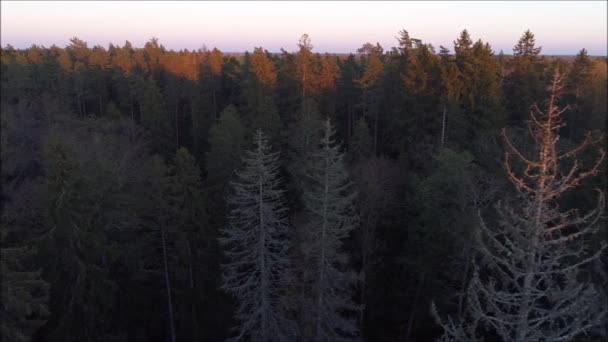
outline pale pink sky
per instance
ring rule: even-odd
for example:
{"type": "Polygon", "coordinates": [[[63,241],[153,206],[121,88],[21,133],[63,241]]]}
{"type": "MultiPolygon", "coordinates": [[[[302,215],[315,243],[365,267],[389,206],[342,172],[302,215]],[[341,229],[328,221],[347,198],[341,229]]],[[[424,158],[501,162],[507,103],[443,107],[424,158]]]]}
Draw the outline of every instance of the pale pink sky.
{"type": "Polygon", "coordinates": [[[70,37],[77,36],[91,45],[107,46],[110,42],[121,45],[127,40],[140,47],[154,35],[168,49],[215,47],[227,52],[252,50],[256,45],[277,52],[282,47],[289,51],[295,50],[297,41],[302,33],[309,33],[317,52],[353,52],[365,42],[379,42],[386,50],[396,44],[395,37],[400,29],[407,29],[412,37],[419,38],[437,47],[441,45],[452,48],[452,43],[462,29],[467,28],[475,41],[479,38],[490,43],[495,50],[510,53],[521,34],[528,28],[535,34],[537,45],[542,45],[544,54],[574,54],[584,47],[593,55],[607,55],[607,1],[540,1],[534,2],[514,1],[425,2],[403,1],[374,2],[356,1],[322,2],[318,1],[282,2],[217,2],[111,1],[19,2],[1,0],[0,38],[2,47],[10,44],[18,48],[28,47],[32,44],[66,46],[70,37]]]}

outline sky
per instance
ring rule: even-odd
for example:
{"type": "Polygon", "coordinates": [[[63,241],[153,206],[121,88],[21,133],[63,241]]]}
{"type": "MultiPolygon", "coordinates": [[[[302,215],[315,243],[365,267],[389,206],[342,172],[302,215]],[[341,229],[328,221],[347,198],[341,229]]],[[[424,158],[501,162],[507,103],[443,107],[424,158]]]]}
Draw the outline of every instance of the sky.
{"type": "Polygon", "coordinates": [[[16,48],[25,48],[35,44],[48,47],[54,44],[62,47],[68,44],[71,37],[77,36],[91,46],[100,45],[107,47],[110,42],[122,46],[127,39],[138,48],[151,38],[156,36],[167,49],[196,49],[206,46],[228,52],[252,51],[254,47],[261,46],[272,52],[296,50],[299,37],[304,33],[310,34],[315,52],[353,53],[366,42],[379,43],[386,49],[396,45],[396,37],[400,29],[406,29],[410,35],[436,47],[442,45],[452,49],[453,42],[463,29],[467,29],[474,40],[480,39],[491,44],[496,53],[502,50],[508,55],[524,31],[529,28],[535,35],[537,46],[542,46],[542,54],[573,55],[585,47],[591,55],[607,56],[608,52],[607,1],[467,1],[427,1],[423,2],[407,1],[339,1],[331,2],[309,1],[247,1],[243,2],[231,1],[216,2],[196,1],[173,2],[157,1],[81,1],[31,1],[11,1],[1,0],[0,43],[3,47],[9,44],[16,48]]]}

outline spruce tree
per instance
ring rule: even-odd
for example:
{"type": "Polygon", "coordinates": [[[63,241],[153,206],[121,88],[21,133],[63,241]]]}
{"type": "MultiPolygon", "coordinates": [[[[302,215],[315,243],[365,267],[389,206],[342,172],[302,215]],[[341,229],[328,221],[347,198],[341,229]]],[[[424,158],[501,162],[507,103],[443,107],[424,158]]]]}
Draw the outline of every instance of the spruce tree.
{"type": "Polygon", "coordinates": [[[291,177],[290,185],[295,190],[297,194],[301,194],[304,189],[304,183],[306,183],[305,166],[310,156],[310,152],[319,140],[319,127],[322,121],[321,114],[315,101],[311,99],[306,99],[301,109],[298,113],[296,121],[288,125],[288,136],[286,137],[288,152],[286,157],[287,170],[291,177]]]}
{"type": "Polygon", "coordinates": [[[334,138],[335,132],[328,118],[323,124],[323,131],[318,148],[312,150],[306,169],[306,175],[310,182],[303,195],[307,221],[304,244],[305,266],[308,270],[304,274],[309,277],[304,281],[310,285],[310,293],[303,306],[308,317],[304,318],[307,328],[303,333],[304,340],[325,341],[349,340],[357,336],[358,328],[355,323],[355,314],[358,309],[352,299],[356,278],[352,272],[348,270],[348,256],[343,248],[344,241],[358,224],[358,218],[353,207],[356,196],[343,161],[344,156],[334,138]]]}
{"type": "Polygon", "coordinates": [[[514,124],[524,126],[525,115],[533,104],[541,101],[544,96],[545,90],[545,82],[542,68],[543,66],[543,59],[540,55],[541,47],[536,47],[534,35],[530,30],[526,30],[513,49],[513,58],[507,63],[510,71],[504,81],[504,87],[506,107],[510,112],[510,121],[514,124]]]}
{"type": "Polygon", "coordinates": [[[235,170],[240,168],[241,163],[241,159],[245,143],[245,128],[242,123],[239,114],[234,106],[228,105],[222,112],[219,118],[215,121],[210,130],[208,140],[209,150],[206,154],[206,159],[207,181],[210,185],[212,192],[212,198],[215,202],[225,195],[229,181],[233,175],[235,170]]]}
{"type": "Polygon", "coordinates": [[[282,309],[282,296],[285,271],[288,265],[288,253],[289,245],[286,234],[288,229],[287,212],[283,197],[282,180],[279,174],[278,153],[272,152],[264,134],[259,129],[254,136],[254,149],[247,151],[243,159],[244,169],[237,173],[236,180],[231,183],[232,190],[227,199],[230,210],[226,227],[222,229],[223,235],[220,240],[225,249],[225,254],[228,260],[223,266],[223,288],[234,296],[238,303],[236,314],[239,324],[235,329],[237,333],[235,340],[247,339],[253,341],[281,341],[293,338],[291,324],[286,318],[282,309]]]}
{"type": "Polygon", "coordinates": [[[187,149],[182,147],[176,151],[174,163],[169,172],[167,182],[167,192],[164,197],[167,201],[170,217],[169,223],[165,232],[169,245],[175,248],[169,256],[175,280],[173,287],[175,292],[176,306],[176,320],[182,331],[176,331],[177,336],[199,336],[198,318],[203,299],[211,292],[207,279],[212,272],[217,272],[211,260],[211,248],[216,246],[212,243],[213,237],[208,229],[200,170],[194,158],[187,149]]]}

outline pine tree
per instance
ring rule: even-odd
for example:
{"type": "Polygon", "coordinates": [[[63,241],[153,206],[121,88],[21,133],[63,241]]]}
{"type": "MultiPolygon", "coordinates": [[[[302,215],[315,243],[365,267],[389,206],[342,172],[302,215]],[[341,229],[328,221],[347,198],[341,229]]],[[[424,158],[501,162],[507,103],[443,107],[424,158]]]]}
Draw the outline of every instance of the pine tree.
{"type": "Polygon", "coordinates": [[[205,47],[197,52],[201,55],[200,80],[197,86],[197,95],[193,104],[193,109],[191,114],[193,145],[193,154],[197,156],[202,156],[207,149],[205,138],[207,135],[211,126],[221,113],[219,110],[223,108],[221,95],[224,60],[221,51],[215,48],[210,51],[205,47]]]}
{"type": "Polygon", "coordinates": [[[336,341],[353,339],[358,333],[354,314],[358,309],[352,299],[356,277],[348,269],[348,257],[342,246],[344,241],[359,222],[354,209],[355,193],[344,164],[343,155],[333,137],[335,132],[328,118],[323,124],[323,135],[317,149],[313,150],[310,160],[306,167],[307,175],[311,182],[310,187],[305,190],[303,197],[308,223],[305,228],[307,237],[304,242],[305,266],[310,269],[305,273],[309,278],[304,281],[311,284],[308,299],[302,307],[310,317],[304,319],[309,326],[303,333],[304,340],[323,341],[336,341]]]}
{"type": "Polygon", "coordinates": [[[253,54],[247,55],[246,62],[243,66],[245,78],[243,82],[243,94],[247,110],[250,114],[244,118],[247,125],[255,130],[260,129],[267,134],[271,142],[278,142],[281,125],[278,109],[273,98],[277,77],[273,61],[268,57],[268,52],[260,48],[255,48],[253,54]]]}
{"type": "Polygon", "coordinates": [[[460,102],[460,91],[462,87],[462,78],[460,74],[460,71],[455,62],[455,59],[449,55],[449,50],[442,46],[440,52],[441,59],[440,64],[440,73],[441,95],[443,108],[442,109],[442,118],[441,129],[440,148],[445,147],[448,143],[451,130],[450,124],[453,116],[459,116],[460,102]]]}
{"type": "Polygon", "coordinates": [[[133,47],[129,41],[125,41],[124,47],[116,49],[116,53],[112,59],[111,64],[125,75],[129,75],[132,71],[134,69],[135,65],[133,58],[133,47]]]}
{"type": "Polygon", "coordinates": [[[337,81],[340,71],[337,62],[337,57],[326,53],[323,56],[320,62],[320,70],[318,75],[319,99],[319,104],[322,112],[326,113],[332,117],[335,117],[336,107],[337,81]]]}
{"type": "Polygon", "coordinates": [[[468,289],[467,307],[461,321],[440,322],[445,330],[444,340],[478,340],[480,330],[492,330],[505,341],[569,341],[582,334],[590,334],[593,328],[603,323],[608,310],[608,303],[603,293],[592,281],[593,266],[605,248],[605,244],[595,251],[588,239],[598,233],[604,202],[604,195],[600,192],[597,208],[582,216],[575,210],[562,211],[557,200],[586,178],[596,174],[605,154],[601,148],[596,163],[586,171],[576,158],[580,151],[591,146],[594,141],[590,136],[581,146],[564,153],[557,147],[558,131],[562,124],[561,116],[567,108],[558,108],[558,100],[562,92],[562,76],[556,71],[551,86],[551,94],[545,112],[535,107],[531,113],[530,130],[536,146],[536,157],[530,156],[516,148],[503,130],[507,148],[504,165],[509,178],[519,191],[518,206],[508,203],[497,206],[499,220],[497,226],[490,225],[480,216],[481,226],[477,234],[477,240],[481,264],[477,264],[468,289]],[[563,171],[559,169],[570,159],[569,169],[563,171]],[[513,156],[524,165],[520,167],[513,162],[513,156]]]}
{"type": "Polygon", "coordinates": [[[238,302],[237,317],[239,324],[235,329],[237,333],[235,340],[247,339],[253,341],[281,341],[293,338],[293,330],[282,309],[282,294],[285,271],[288,265],[288,253],[289,245],[286,235],[288,227],[287,212],[283,197],[282,180],[279,174],[278,154],[271,151],[265,136],[259,129],[254,136],[254,148],[247,152],[243,160],[245,166],[232,183],[232,192],[226,200],[231,209],[228,215],[228,224],[222,230],[223,236],[220,240],[225,249],[225,254],[228,260],[223,266],[223,288],[234,296],[238,302]]]}
{"type": "Polygon", "coordinates": [[[362,92],[362,97],[363,115],[367,117],[372,123],[373,149],[374,154],[378,154],[378,137],[379,115],[380,91],[380,81],[384,71],[384,65],[382,60],[383,48],[377,43],[375,46],[369,43],[367,43],[357,50],[364,62],[364,72],[360,79],[356,80],[362,92]]]}
{"type": "Polygon", "coordinates": [[[296,56],[296,70],[299,83],[302,104],[304,104],[305,100],[309,97],[314,90],[317,82],[317,75],[314,66],[314,57],[312,52],[313,46],[310,38],[307,34],[303,34],[300,38],[298,44],[299,50],[296,56]]]}
{"type": "Polygon", "coordinates": [[[353,129],[356,123],[355,120],[355,112],[358,100],[358,89],[356,81],[359,78],[358,73],[359,69],[354,54],[350,54],[346,60],[340,63],[340,74],[337,83],[336,105],[338,114],[337,129],[344,138],[346,143],[350,146],[350,140],[353,133],[353,129]]]}

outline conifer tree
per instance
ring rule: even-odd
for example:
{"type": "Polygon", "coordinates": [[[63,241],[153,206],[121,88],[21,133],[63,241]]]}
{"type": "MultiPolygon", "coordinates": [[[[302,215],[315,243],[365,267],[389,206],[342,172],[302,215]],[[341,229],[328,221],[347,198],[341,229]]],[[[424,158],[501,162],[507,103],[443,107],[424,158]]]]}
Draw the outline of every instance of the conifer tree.
{"type": "Polygon", "coordinates": [[[235,329],[237,333],[235,340],[247,339],[253,341],[278,341],[289,340],[294,337],[291,323],[287,320],[281,303],[285,271],[288,265],[288,256],[289,243],[286,235],[288,226],[287,217],[287,209],[283,200],[282,180],[279,173],[278,153],[272,152],[265,136],[259,129],[254,136],[254,149],[247,151],[243,159],[244,169],[237,173],[236,180],[231,183],[232,190],[227,199],[230,210],[226,227],[222,229],[223,236],[220,241],[224,247],[228,261],[223,265],[223,288],[234,296],[238,302],[236,314],[239,324],[235,329]]]}
{"type": "Polygon", "coordinates": [[[230,105],[223,110],[219,119],[216,119],[209,132],[209,150],[206,154],[207,187],[210,201],[210,207],[214,223],[219,223],[223,222],[224,210],[224,196],[226,195],[229,185],[229,181],[233,177],[235,170],[239,169],[242,163],[241,159],[245,145],[245,128],[241,122],[239,114],[234,106],[230,105]]]}
{"type": "Polygon", "coordinates": [[[245,142],[245,128],[241,122],[239,114],[235,106],[230,105],[223,110],[220,116],[214,123],[209,132],[209,143],[210,149],[206,156],[206,160],[208,175],[208,180],[213,184],[222,187],[227,184],[229,179],[233,176],[234,171],[239,168],[241,155],[245,142]]]}
{"type": "Polygon", "coordinates": [[[52,338],[62,340],[70,336],[76,339],[89,339],[93,336],[104,336],[108,328],[106,317],[112,299],[114,282],[108,277],[107,257],[108,249],[107,239],[105,235],[105,217],[97,211],[104,205],[100,198],[107,185],[95,182],[101,179],[102,168],[98,167],[99,174],[88,174],[86,178],[83,171],[85,163],[64,142],[54,141],[48,145],[47,181],[48,189],[48,223],[49,230],[40,248],[41,255],[46,257],[54,255],[45,261],[44,273],[51,284],[50,309],[52,317],[47,323],[52,338]]]}
{"type": "Polygon", "coordinates": [[[504,164],[509,179],[519,191],[518,205],[506,203],[497,207],[499,220],[496,226],[489,224],[482,218],[477,240],[481,264],[477,263],[468,289],[467,306],[459,321],[440,322],[445,330],[443,340],[478,340],[483,329],[493,331],[505,341],[570,341],[580,335],[591,333],[593,328],[603,323],[608,310],[608,304],[605,296],[589,275],[594,273],[593,267],[606,245],[594,250],[588,239],[598,233],[601,226],[597,224],[603,212],[604,196],[600,191],[597,207],[581,217],[576,210],[562,211],[557,200],[567,192],[575,188],[586,178],[596,174],[606,153],[600,148],[598,160],[586,170],[576,157],[582,150],[591,146],[595,141],[591,136],[581,145],[565,153],[558,148],[558,130],[563,124],[560,116],[569,108],[558,108],[558,100],[562,92],[562,76],[556,71],[551,86],[551,92],[544,112],[535,106],[531,114],[530,130],[536,146],[534,153],[526,153],[515,147],[503,129],[507,149],[504,164]],[[516,165],[514,158],[523,165],[516,165]]]}
{"type": "Polygon", "coordinates": [[[340,63],[340,74],[337,83],[336,105],[338,114],[337,129],[342,135],[350,149],[350,140],[353,133],[353,129],[356,123],[355,116],[356,106],[357,108],[358,88],[357,83],[359,67],[355,59],[355,55],[351,53],[346,60],[340,63]]]}
{"type": "Polygon", "coordinates": [[[268,52],[260,48],[255,48],[253,54],[246,56],[248,62],[243,64],[244,73],[245,77],[243,83],[243,95],[245,98],[247,112],[251,114],[244,118],[247,120],[246,124],[255,130],[260,129],[267,134],[271,142],[276,142],[279,137],[281,125],[278,109],[273,98],[277,77],[273,61],[268,57],[268,52]]]}
{"type": "Polygon", "coordinates": [[[323,124],[322,136],[318,148],[314,149],[306,168],[307,176],[310,181],[310,187],[305,189],[303,197],[307,217],[306,236],[304,243],[305,267],[310,269],[303,273],[309,277],[305,282],[310,284],[310,294],[302,306],[309,317],[304,318],[306,328],[302,333],[304,340],[323,341],[336,341],[353,339],[358,333],[358,328],[355,323],[355,315],[358,308],[352,300],[354,286],[356,278],[352,272],[348,270],[348,257],[343,248],[343,242],[357,225],[358,221],[354,207],[355,194],[343,161],[344,156],[340,150],[340,146],[334,142],[334,130],[328,118],[323,124]]]}
{"type": "Polygon", "coordinates": [[[384,65],[382,60],[383,50],[381,46],[377,43],[375,46],[369,43],[365,43],[358,51],[364,61],[364,72],[360,79],[356,80],[362,92],[362,97],[363,115],[367,117],[372,123],[373,149],[373,153],[377,155],[378,149],[378,136],[379,114],[380,92],[380,80],[384,72],[384,65]]]}
{"type": "Polygon", "coordinates": [[[296,56],[296,70],[300,88],[302,105],[304,105],[305,100],[309,97],[314,90],[317,80],[317,76],[314,67],[314,57],[312,52],[313,46],[310,38],[307,34],[303,34],[300,38],[298,44],[299,50],[296,56]]]}
{"type": "Polygon", "coordinates": [[[178,322],[182,322],[182,333],[186,336],[198,336],[198,316],[197,309],[202,306],[199,301],[206,295],[207,288],[197,283],[202,280],[199,274],[214,271],[209,258],[202,259],[202,255],[208,255],[213,245],[210,238],[205,213],[205,203],[202,191],[202,182],[199,169],[195,160],[188,150],[182,147],[176,151],[174,164],[170,169],[167,181],[167,192],[164,197],[167,201],[171,216],[166,233],[167,239],[175,249],[170,258],[175,263],[173,265],[176,283],[174,285],[176,296],[177,308],[180,315],[176,315],[178,322]]]}
{"type": "Polygon", "coordinates": [[[569,124],[565,127],[566,135],[569,139],[579,140],[583,137],[585,131],[595,128],[593,120],[589,120],[592,115],[588,99],[594,82],[593,62],[584,48],[577,53],[568,73],[568,81],[565,87],[566,92],[564,97],[567,103],[573,107],[571,111],[564,114],[569,124]]]}
{"type": "Polygon", "coordinates": [[[286,168],[291,177],[291,186],[294,187],[296,192],[301,193],[304,188],[304,183],[306,183],[305,166],[310,156],[309,152],[320,138],[319,133],[319,127],[321,123],[321,114],[315,101],[311,99],[306,99],[302,107],[299,111],[295,122],[291,123],[288,128],[287,144],[289,152],[286,157],[286,168]]]}
{"type": "Polygon", "coordinates": [[[539,55],[542,47],[536,47],[534,34],[527,29],[513,48],[513,58],[509,61],[508,65],[510,72],[505,78],[504,84],[506,101],[506,105],[510,112],[510,118],[512,123],[523,126],[525,115],[533,104],[541,101],[545,94],[544,87],[545,83],[542,70],[543,60],[539,55]]]}
{"type": "Polygon", "coordinates": [[[150,78],[143,84],[143,90],[140,98],[142,122],[143,126],[149,130],[151,135],[154,136],[154,142],[153,151],[168,156],[170,152],[175,145],[172,141],[176,141],[172,137],[174,132],[171,118],[166,110],[163,97],[154,79],[150,78]]]}
{"type": "Polygon", "coordinates": [[[319,104],[322,112],[324,112],[333,117],[335,115],[336,107],[336,88],[340,70],[338,69],[337,58],[327,53],[322,56],[320,70],[318,75],[319,99],[319,104]]]}

